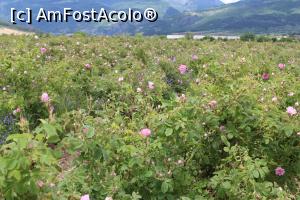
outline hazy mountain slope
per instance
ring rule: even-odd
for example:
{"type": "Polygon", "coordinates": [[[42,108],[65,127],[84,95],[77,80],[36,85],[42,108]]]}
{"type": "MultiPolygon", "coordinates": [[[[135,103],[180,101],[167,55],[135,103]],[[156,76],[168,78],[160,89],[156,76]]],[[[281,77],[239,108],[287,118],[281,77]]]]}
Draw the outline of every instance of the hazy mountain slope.
{"type": "Polygon", "coordinates": [[[146,7],[154,7],[160,12],[158,21],[154,23],[145,22],[141,23],[122,23],[114,24],[92,23],[56,23],[52,24],[44,23],[33,24],[33,27],[46,32],[57,33],[70,33],[80,31],[86,32],[92,34],[134,34],[138,32],[142,32],[146,35],[159,34],[166,34],[184,32],[221,33],[236,34],[245,32],[266,33],[300,33],[300,0],[244,0],[234,4],[222,5],[219,0],[122,0],[105,0],[101,1],[87,0],[83,1],[79,0],[50,1],[50,0],[39,1],[29,0],[24,1],[20,0],[1,0],[0,5],[0,15],[9,16],[10,7],[24,8],[25,4],[31,2],[30,7],[34,8],[45,7],[48,9],[56,9],[66,7],[70,7],[81,10],[102,7],[107,7],[111,6],[115,9],[134,7],[138,9],[142,9],[146,7]],[[217,8],[204,11],[193,11],[205,8],[209,8],[212,6],[217,8]],[[183,10],[189,10],[184,13],[183,10]]]}
{"type": "Polygon", "coordinates": [[[187,2],[185,6],[191,10],[196,11],[208,9],[217,7],[225,4],[219,0],[191,0],[187,2]]]}
{"type": "Polygon", "coordinates": [[[250,31],[257,33],[292,33],[296,32],[300,33],[300,0],[245,0],[237,3],[223,6],[218,8],[200,12],[191,12],[187,13],[183,16],[170,18],[155,24],[151,27],[143,27],[146,33],[152,30],[157,31],[152,34],[159,33],[186,32],[220,33],[241,33],[250,31]],[[175,27],[173,22],[173,21],[177,21],[175,27]],[[160,29],[157,27],[164,27],[160,29]]]}
{"type": "Polygon", "coordinates": [[[249,31],[266,33],[271,32],[285,33],[293,31],[299,31],[300,25],[300,0],[247,0],[233,4],[227,5],[221,8],[195,14],[200,18],[196,22],[187,26],[186,28],[191,30],[216,31],[223,31],[240,32],[249,31]]]}
{"type": "MultiPolygon", "coordinates": [[[[159,33],[162,28],[159,24],[164,24],[168,18],[181,16],[183,15],[179,12],[200,10],[214,7],[224,4],[219,0],[146,0],[104,0],[100,1],[90,0],[60,0],[56,1],[50,0],[42,0],[38,1],[34,0],[1,0],[0,5],[0,17],[6,21],[9,21],[10,13],[10,8],[24,9],[24,8],[28,7],[33,9],[33,13],[37,13],[39,8],[44,8],[47,10],[61,10],[66,7],[72,8],[75,10],[89,10],[92,8],[99,9],[103,7],[109,10],[115,10],[131,8],[142,10],[149,7],[155,8],[159,13],[159,19],[156,27],[152,30],[147,31],[146,34],[159,33]]],[[[149,27],[153,27],[154,23],[147,23],[147,22],[131,24],[126,23],[114,24],[92,23],[78,23],[70,21],[69,23],[38,23],[34,21],[32,26],[25,26],[28,28],[37,29],[45,32],[58,33],[70,33],[80,31],[87,32],[91,34],[107,34],[130,33],[142,32],[149,27]]]]}
{"type": "Polygon", "coordinates": [[[162,0],[166,2],[167,2],[174,7],[179,10],[192,11],[203,10],[217,7],[225,4],[222,1],[218,0],[162,0]]]}

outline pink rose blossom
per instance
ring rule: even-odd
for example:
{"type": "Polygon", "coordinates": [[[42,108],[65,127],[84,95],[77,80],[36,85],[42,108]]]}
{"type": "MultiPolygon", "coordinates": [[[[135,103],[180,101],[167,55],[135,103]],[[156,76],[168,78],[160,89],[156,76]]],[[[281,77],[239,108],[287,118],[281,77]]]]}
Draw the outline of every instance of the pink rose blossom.
{"type": "Polygon", "coordinates": [[[180,73],[181,74],[185,74],[186,73],[188,69],[186,65],[180,65],[178,68],[178,69],[180,73]]]}
{"type": "Polygon", "coordinates": [[[269,80],[270,76],[268,73],[263,73],[262,78],[264,80],[269,80]]]}
{"type": "Polygon", "coordinates": [[[82,196],[80,200],[90,200],[89,195],[87,194],[83,196],[82,196]]]}
{"type": "Polygon", "coordinates": [[[192,54],[192,60],[198,60],[198,56],[194,54],[193,56],[192,54]]]}
{"type": "Polygon", "coordinates": [[[217,101],[213,100],[209,103],[209,105],[211,109],[215,109],[217,106],[217,101]]]}
{"type": "Polygon", "coordinates": [[[44,54],[47,52],[47,49],[43,47],[40,49],[40,51],[43,55],[44,54]]]}
{"type": "Polygon", "coordinates": [[[153,90],[155,87],[154,83],[150,81],[148,83],[148,88],[151,90],[153,90]]]}
{"type": "Polygon", "coordinates": [[[140,135],[144,136],[145,137],[149,137],[151,134],[151,130],[147,128],[145,128],[140,131],[140,135]]]}
{"type": "Polygon", "coordinates": [[[219,127],[220,131],[223,132],[226,130],[226,127],[223,125],[219,127]]]}
{"type": "Polygon", "coordinates": [[[44,182],[40,180],[37,181],[37,185],[40,189],[41,188],[44,186],[44,182]]]}
{"type": "Polygon", "coordinates": [[[21,108],[17,107],[13,112],[14,115],[16,115],[16,114],[21,112],[21,108]]]}
{"type": "Polygon", "coordinates": [[[85,64],[85,69],[90,70],[92,68],[91,64],[85,64]]]}
{"type": "Polygon", "coordinates": [[[176,62],[176,58],[177,57],[173,56],[169,59],[173,62],[176,62]]]}
{"type": "Polygon", "coordinates": [[[87,134],[89,130],[89,128],[88,127],[84,127],[82,131],[83,131],[84,134],[87,134]]]}
{"type": "Polygon", "coordinates": [[[41,96],[41,101],[44,103],[48,103],[50,100],[48,93],[44,92],[41,96]]]}
{"type": "Polygon", "coordinates": [[[297,114],[297,110],[293,107],[289,106],[291,107],[288,107],[286,112],[291,116],[293,116],[297,114]]]}
{"type": "Polygon", "coordinates": [[[283,176],[285,173],[285,169],[281,167],[277,167],[275,170],[275,174],[278,176],[283,176]]]}
{"type": "Polygon", "coordinates": [[[286,67],[286,65],[282,63],[280,63],[279,65],[278,63],[278,68],[282,70],[286,67]]]}
{"type": "Polygon", "coordinates": [[[291,97],[295,95],[293,92],[291,92],[287,94],[289,95],[287,96],[291,97]]]}

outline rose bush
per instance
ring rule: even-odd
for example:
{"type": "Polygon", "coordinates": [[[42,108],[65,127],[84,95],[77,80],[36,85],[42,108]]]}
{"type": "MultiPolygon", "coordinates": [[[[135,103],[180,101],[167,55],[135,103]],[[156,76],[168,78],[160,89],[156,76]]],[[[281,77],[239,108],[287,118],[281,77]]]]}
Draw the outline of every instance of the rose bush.
{"type": "Polygon", "coordinates": [[[0,129],[3,142],[0,151],[0,197],[6,199],[184,199],[296,199],[299,193],[300,151],[299,146],[300,114],[300,72],[299,43],[266,43],[230,41],[199,41],[185,40],[171,41],[160,38],[126,37],[91,37],[77,34],[71,37],[41,35],[40,37],[28,36],[0,36],[0,129]]]}

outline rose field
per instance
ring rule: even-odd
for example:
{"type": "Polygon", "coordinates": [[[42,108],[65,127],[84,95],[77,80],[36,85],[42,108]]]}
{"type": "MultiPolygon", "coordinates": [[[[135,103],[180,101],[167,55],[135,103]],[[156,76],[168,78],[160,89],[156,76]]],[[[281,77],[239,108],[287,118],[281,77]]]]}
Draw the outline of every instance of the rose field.
{"type": "Polygon", "coordinates": [[[168,40],[161,37],[99,37],[76,34],[72,36],[29,35],[25,36],[0,36],[0,199],[13,200],[113,200],[194,200],[277,199],[284,200],[300,198],[300,42],[255,42],[208,40],[198,41],[186,39],[168,40]]]}

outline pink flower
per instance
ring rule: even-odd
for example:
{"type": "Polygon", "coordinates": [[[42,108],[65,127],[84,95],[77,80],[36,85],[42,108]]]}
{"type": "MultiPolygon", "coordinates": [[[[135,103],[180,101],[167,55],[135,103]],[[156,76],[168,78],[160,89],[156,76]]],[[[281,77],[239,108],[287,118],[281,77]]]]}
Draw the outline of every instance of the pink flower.
{"type": "Polygon", "coordinates": [[[196,55],[192,55],[192,60],[198,60],[198,56],[196,55]]]}
{"type": "Polygon", "coordinates": [[[291,92],[287,94],[289,95],[287,96],[291,97],[295,95],[293,92],[291,92]]]}
{"type": "Polygon", "coordinates": [[[181,74],[185,74],[186,73],[188,69],[186,65],[180,65],[178,68],[178,69],[180,73],[181,74]]]}
{"type": "Polygon", "coordinates": [[[285,64],[281,63],[279,64],[278,65],[279,69],[283,70],[286,66],[285,64]]]}
{"type": "Polygon", "coordinates": [[[292,116],[297,114],[297,110],[293,107],[289,106],[291,107],[288,107],[286,112],[291,116],[292,116]]]}
{"type": "Polygon", "coordinates": [[[227,128],[223,125],[222,124],[219,128],[221,132],[224,132],[226,129],[227,128]]]}
{"type": "Polygon", "coordinates": [[[41,96],[40,98],[43,103],[48,103],[50,100],[48,93],[44,92],[41,96]]]}
{"type": "Polygon", "coordinates": [[[38,187],[42,188],[44,186],[44,182],[40,180],[38,180],[36,184],[37,184],[38,187]]]}
{"type": "Polygon", "coordinates": [[[43,55],[44,54],[47,52],[47,49],[43,47],[40,49],[40,51],[43,55]]]}
{"type": "Polygon", "coordinates": [[[91,64],[85,64],[85,69],[90,70],[92,68],[91,64]]]}
{"type": "Polygon", "coordinates": [[[88,127],[84,127],[82,131],[83,131],[84,134],[87,134],[89,130],[89,128],[88,127]]]}
{"type": "Polygon", "coordinates": [[[150,81],[148,83],[148,88],[151,90],[153,90],[155,87],[154,83],[150,81]]]}
{"type": "Polygon", "coordinates": [[[275,174],[278,176],[283,176],[285,173],[285,169],[281,167],[277,167],[275,170],[275,174]]]}
{"type": "Polygon", "coordinates": [[[17,107],[13,112],[14,115],[16,115],[16,114],[21,112],[21,108],[19,107],[17,107]]]}
{"type": "Polygon", "coordinates": [[[87,194],[83,196],[82,196],[80,200],[90,200],[89,195],[87,194]]]}
{"type": "Polygon", "coordinates": [[[209,103],[209,105],[211,109],[215,109],[217,106],[217,101],[213,100],[209,103]]]}
{"type": "Polygon", "coordinates": [[[268,73],[263,73],[262,78],[264,80],[269,80],[270,76],[268,73]]]}
{"type": "Polygon", "coordinates": [[[176,62],[176,58],[177,57],[173,56],[169,59],[173,62],[176,62]]]}
{"type": "Polygon", "coordinates": [[[140,135],[144,136],[145,137],[149,137],[151,134],[151,130],[147,128],[145,128],[140,131],[140,135]]]}

